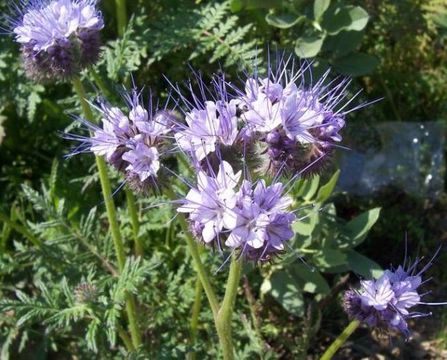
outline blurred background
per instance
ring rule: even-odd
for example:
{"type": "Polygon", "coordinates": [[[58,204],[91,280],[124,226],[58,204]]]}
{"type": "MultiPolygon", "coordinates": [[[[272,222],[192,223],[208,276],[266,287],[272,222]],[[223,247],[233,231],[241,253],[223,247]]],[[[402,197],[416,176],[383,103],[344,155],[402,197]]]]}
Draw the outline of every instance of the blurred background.
{"type": "MultiPolygon", "coordinates": [[[[430,257],[447,239],[446,152],[447,99],[447,0],[338,0],[326,1],[312,0],[148,1],[128,0],[129,25],[123,37],[117,38],[114,1],[100,1],[106,25],[102,34],[104,49],[97,71],[103,78],[111,100],[118,101],[117,90],[120,85],[129,82],[128,74],[132,73],[135,83],[150,89],[163,101],[167,96],[165,76],[174,81],[182,81],[192,74],[187,64],[207,75],[224,69],[228,80],[237,81],[243,67],[264,66],[268,51],[284,50],[313,63],[315,79],[330,68],[334,77],[338,74],[352,76],[351,95],[363,89],[352,105],[381,98],[379,102],[349,114],[343,142],[350,150],[339,150],[328,175],[340,168],[340,176],[332,198],[339,218],[346,222],[368,209],[381,207],[380,216],[366,238],[356,250],[383,267],[403,262],[406,236],[410,255],[430,257]]],[[[70,84],[42,85],[27,81],[21,68],[19,49],[9,36],[0,36],[0,295],[8,296],[15,287],[33,291],[33,281],[40,273],[32,271],[29,263],[33,249],[26,239],[28,232],[40,234],[35,225],[46,220],[30,199],[29,189],[41,190],[44,183],[49,201],[64,201],[68,206],[65,217],[74,224],[95,205],[101,206],[92,156],[81,156],[65,160],[73,144],[61,139],[61,132],[74,128],[73,117],[81,113],[70,84]]],[[[312,306],[306,307],[300,316],[288,311],[271,296],[261,297],[261,277],[250,273],[250,286],[244,286],[244,295],[254,298],[259,323],[251,329],[243,315],[239,338],[247,358],[315,358],[346,323],[346,316],[341,312],[338,292],[321,310],[323,321],[314,320],[312,306]],[[308,330],[318,324],[318,331],[308,330]]],[[[447,308],[432,309],[434,316],[414,321],[412,339],[408,342],[360,329],[349,345],[337,357],[341,359],[447,359],[447,308]]],[[[153,280],[158,286],[159,313],[151,331],[170,334],[166,327],[173,315],[178,321],[178,333],[159,340],[164,351],[160,358],[176,358],[181,355],[173,350],[182,335],[181,319],[188,319],[190,305],[179,289],[172,289],[171,299],[166,301],[164,279],[169,276],[185,286],[182,291],[191,292],[193,274],[183,269],[179,274],[181,258],[175,244],[147,245],[169,255],[169,265],[165,276],[161,271],[153,280]],[[177,302],[187,302],[175,310],[166,310],[177,302]]],[[[19,329],[11,324],[11,314],[1,314],[0,318],[2,355],[15,354],[24,358],[72,358],[69,353],[88,354],[67,339],[47,334],[39,324],[29,327],[26,342],[19,329]]],[[[432,280],[427,286],[436,301],[447,301],[447,254],[444,248],[429,271],[432,280]]],[[[165,231],[166,215],[160,214],[142,227],[152,240],[165,231]]],[[[342,275],[324,273],[325,280],[341,290],[358,281],[356,274],[342,275]]],[[[212,345],[202,344],[201,352],[212,357],[212,345]]],[[[9,0],[0,0],[0,10],[7,13],[9,0]]],[[[88,87],[91,98],[96,96],[96,86],[91,82],[88,87]]],[[[212,325],[202,325],[199,331],[212,332],[212,325]]],[[[124,202],[124,194],[117,193],[117,203],[124,202]]]]}

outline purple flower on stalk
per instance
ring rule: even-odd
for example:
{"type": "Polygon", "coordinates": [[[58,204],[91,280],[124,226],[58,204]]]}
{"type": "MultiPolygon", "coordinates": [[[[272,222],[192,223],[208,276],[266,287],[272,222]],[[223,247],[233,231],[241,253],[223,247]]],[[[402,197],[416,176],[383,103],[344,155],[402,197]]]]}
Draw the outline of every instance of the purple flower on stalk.
{"type": "Polygon", "coordinates": [[[77,74],[85,67],[93,64],[98,60],[100,51],[100,31],[104,26],[102,15],[97,8],[97,0],[31,0],[21,8],[17,7],[17,17],[9,19],[10,27],[16,41],[20,44],[26,73],[29,77],[39,81],[65,79],[77,74]]]}
{"type": "Polygon", "coordinates": [[[285,59],[280,57],[276,70],[269,65],[266,76],[261,78],[257,75],[247,78],[244,91],[235,89],[239,96],[238,107],[245,125],[241,133],[248,134],[252,141],[258,143],[263,160],[262,172],[269,171],[275,174],[282,171],[292,174],[312,174],[319,171],[326,163],[333,150],[342,139],[340,133],[345,125],[345,118],[346,114],[366,105],[361,105],[349,110],[343,111],[352,100],[344,101],[347,95],[346,89],[350,82],[347,78],[328,82],[329,72],[325,73],[319,81],[314,84],[308,84],[307,78],[311,78],[310,64],[303,64],[297,70],[291,58],[285,59]]]}
{"type": "Polygon", "coordinates": [[[192,157],[195,162],[201,162],[212,155],[221,156],[215,154],[217,148],[222,151],[235,145],[238,138],[237,100],[231,99],[227,91],[227,84],[223,75],[214,75],[211,82],[212,84],[211,88],[206,88],[200,74],[195,73],[199,89],[199,96],[196,95],[191,83],[189,83],[188,90],[189,93],[185,95],[177,86],[172,87],[179,97],[185,108],[184,113],[186,124],[178,124],[176,131],[175,138],[180,149],[192,157]]]}
{"type": "Polygon", "coordinates": [[[420,300],[425,295],[418,292],[419,286],[425,282],[422,279],[422,275],[431,265],[433,259],[418,272],[416,271],[421,259],[417,259],[414,263],[405,268],[405,264],[396,269],[386,270],[380,278],[376,280],[361,280],[359,290],[349,290],[345,292],[344,299],[344,307],[347,313],[353,318],[365,323],[369,326],[385,330],[398,330],[407,337],[409,336],[408,319],[421,317],[431,315],[431,313],[423,313],[410,310],[417,305],[446,305],[447,303],[428,303],[420,300]]]}
{"type": "Polygon", "coordinates": [[[244,179],[239,187],[241,172],[235,174],[230,164],[222,160],[217,174],[210,175],[203,170],[199,171],[197,179],[197,186],[192,188],[176,211],[189,214],[189,219],[194,234],[198,235],[207,244],[216,242],[220,249],[224,243],[231,250],[239,250],[240,254],[249,259],[263,261],[270,259],[272,255],[284,251],[284,243],[294,235],[291,225],[295,219],[295,215],[287,210],[293,201],[287,196],[283,195],[283,184],[277,183],[267,186],[265,181],[261,180],[254,184],[244,179]]]}
{"type": "Polygon", "coordinates": [[[172,149],[170,132],[174,123],[174,115],[167,110],[153,111],[151,101],[147,110],[142,104],[141,95],[134,89],[131,94],[124,95],[128,106],[127,114],[120,109],[101,99],[97,107],[101,116],[102,127],[92,124],[84,120],[80,121],[94,134],[90,137],[68,134],[64,137],[73,140],[80,141],[81,145],[75,150],[74,154],[81,152],[91,151],[96,155],[105,157],[107,161],[118,170],[125,173],[129,184],[136,190],[143,190],[157,179],[160,168],[160,158],[171,153],[172,149]]]}

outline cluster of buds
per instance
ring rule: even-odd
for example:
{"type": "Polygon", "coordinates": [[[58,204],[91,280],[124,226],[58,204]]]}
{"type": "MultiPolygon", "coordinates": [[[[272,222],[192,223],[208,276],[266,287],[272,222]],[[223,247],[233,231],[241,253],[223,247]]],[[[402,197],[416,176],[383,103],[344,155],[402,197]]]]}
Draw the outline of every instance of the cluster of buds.
{"type": "Polygon", "coordinates": [[[11,30],[16,40],[20,45],[26,74],[31,78],[38,81],[51,81],[69,78],[77,74],[84,68],[95,63],[99,59],[100,49],[100,31],[104,26],[102,15],[96,8],[96,0],[32,0],[25,6],[17,11],[18,15],[9,21],[11,30]]]}

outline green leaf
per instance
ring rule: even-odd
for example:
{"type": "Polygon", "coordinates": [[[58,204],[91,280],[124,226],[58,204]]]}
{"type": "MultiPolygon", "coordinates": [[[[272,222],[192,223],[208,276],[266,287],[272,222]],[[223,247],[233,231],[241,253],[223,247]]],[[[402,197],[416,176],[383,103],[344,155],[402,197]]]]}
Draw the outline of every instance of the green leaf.
{"type": "Polygon", "coordinates": [[[345,253],[341,251],[333,249],[327,248],[323,248],[318,255],[314,256],[314,260],[317,266],[321,268],[325,269],[338,266],[347,264],[347,257],[345,253]]]}
{"type": "Polygon", "coordinates": [[[320,51],[322,47],[325,37],[325,33],[319,33],[311,35],[306,35],[298,38],[295,44],[295,53],[301,58],[308,58],[315,57],[320,51]]]}
{"type": "Polygon", "coordinates": [[[299,286],[299,283],[288,273],[284,270],[274,272],[270,280],[271,284],[271,288],[270,293],[281,306],[290,313],[301,317],[304,313],[304,304],[303,295],[299,286]]]}
{"type": "Polygon", "coordinates": [[[330,288],[327,282],[324,278],[316,269],[304,264],[294,264],[287,269],[290,271],[300,284],[303,291],[311,293],[327,294],[330,292],[330,288]]]}
{"type": "Polygon", "coordinates": [[[347,253],[347,258],[348,264],[352,271],[358,274],[367,278],[377,278],[381,276],[383,272],[382,268],[377,263],[370,259],[353,250],[349,250],[347,253]]]}
{"type": "Polygon", "coordinates": [[[275,27],[282,29],[286,29],[291,27],[298,23],[298,22],[304,18],[303,16],[298,16],[290,14],[280,14],[278,15],[270,13],[266,15],[265,19],[268,24],[275,27]]]}
{"type": "Polygon", "coordinates": [[[331,35],[336,35],[341,31],[346,29],[350,26],[352,22],[349,11],[349,7],[341,7],[337,5],[330,7],[325,13],[322,20],[321,24],[324,29],[331,35]]]}
{"type": "Polygon", "coordinates": [[[340,57],[344,56],[353,51],[357,49],[360,45],[364,35],[364,31],[342,31],[336,35],[327,37],[326,42],[325,40],[323,50],[333,52],[333,57],[340,57]]]}
{"type": "Polygon", "coordinates": [[[379,63],[378,59],[372,55],[360,53],[353,53],[348,56],[336,59],[331,62],[336,71],[346,75],[357,76],[364,75],[372,72],[376,68],[379,63]]]}
{"type": "Polygon", "coordinates": [[[316,175],[310,179],[302,179],[297,183],[297,187],[295,191],[295,195],[300,198],[302,198],[307,201],[310,201],[316,193],[318,189],[320,178],[318,175],[316,175]]]}
{"type": "Polygon", "coordinates": [[[345,29],[347,30],[360,31],[364,29],[368,23],[369,17],[368,13],[361,7],[360,6],[356,6],[354,7],[350,7],[348,11],[350,19],[351,19],[351,24],[345,29]]]}
{"type": "Polygon", "coordinates": [[[363,213],[350,221],[346,224],[342,230],[344,236],[340,245],[340,247],[345,248],[352,248],[358,245],[365,239],[367,234],[372,227],[378,219],[380,214],[380,208],[374,208],[363,213]]]}
{"type": "Polygon", "coordinates": [[[319,20],[321,17],[328,8],[330,4],[330,0],[315,0],[314,5],[314,9],[313,7],[314,13],[314,19],[319,20]]]}
{"type": "Polygon", "coordinates": [[[318,217],[318,209],[311,209],[309,212],[302,216],[303,217],[300,221],[295,221],[293,225],[292,226],[293,231],[298,234],[303,236],[307,236],[311,235],[317,223],[318,217]]]}
{"type": "Polygon", "coordinates": [[[327,200],[331,195],[333,191],[338,180],[340,174],[340,170],[337,170],[332,176],[328,182],[319,189],[316,199],[316,202],[323,202],[327,200]]]}

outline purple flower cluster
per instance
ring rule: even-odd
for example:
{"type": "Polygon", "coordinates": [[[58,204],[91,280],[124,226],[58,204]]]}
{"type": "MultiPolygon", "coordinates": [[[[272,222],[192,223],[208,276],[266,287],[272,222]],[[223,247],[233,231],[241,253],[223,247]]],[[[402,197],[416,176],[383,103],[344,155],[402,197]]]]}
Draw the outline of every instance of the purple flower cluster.
{"type": "Polygon", "coordinates": [[[16,41],[20,44],[25,68],[29,77],[39,81],[56,80],[70,77],[77,74],[81,69],[96,62],[99,56],[100,48],[100,31],[104,26],[102,15],[96,8],[96,0],[31,0],[24,8],[19,10],[19,16],[10,23],[16,41]]]}
{"type": "Polygon", "coordinates": [[[147,108],[143,106],[140,94],[135,90],[130,94],[125,95],[125,99],[128,106],[128,112],[123,112],[120,108],[112,106],[104,100],[100,100],[97,108],[101,116],[101,128],[84,120],[81,121],[92,133],[92,137],[86,137],[70,134],[66,135],[66,138],[81,141],[81,146],[76,149],[74,153],[90,151],[99,156],[104,156],[107,162],[120,171],[125,173],[129,185],[136,190],[145,190],[150,184],[157,186],[156,178],[160,169],[160,157],[169,155],[172,150],[170,133],[173,125],[174,115],[167,110],[153,111],[151,102],[147,108]]]}
{"type": "Polygon", "coordinates": [[[365,323],[371,327],[376,327],[385,330],[398,330],[407,337],[409,336],[408,319],[431,315],[428,313],[423,313],[410,310],[417,305],[445,305],[445,303],[430,303],[422,302],[421,299],[425,294],[421,294],[417,291],[422,283],[423,285],[422,275],[428,268],[431,264],[431,260],[419,273],[416,269],[421,260],[417,259],[413,264],[405,268],[405,264],[395,269],[385,271],[381,277],[376,280],[362,280],[360,283],[360,289],[346,291],[344,297],[344,307],[347,313],[353,318],[365,323]]]}
{"type": "Polygon", "coordinates": [[[240,99],[239,106],[242,110],[242,118],[245,124],[245,129],[244,133],[257,142],[263,155],[263,161],[262,172],[268,171],[274,174],[283,171],[290,174],[299,173],[303,175],[311,174],[319,171],[325,163],[336,143],[341,141],[340,130],[345,126],[344,113],[334,109],[346,95],[344,91],[348,82],[345,78],[337,84],[330,86],[323,84],[329,73],[325,74],[319,82],[312,86],[306,86],[305,78],[307,70],[304,66],[296,71],[293,68],[287,73],[287,62],[280,65],[281,72],[270,70],[265,78],[253,77],[246,80],[244,92],[240,92],[240,99]]]}
{"type": "Polygon", "coordinates": [[[290,226],[295,220],[295,216],[289,209],[292,203],[291,198],[283,194],[283,186],[280,182],[267,186],[264,180],[260,180],[256,183],[246,180],[241,181],[241,171],[234,173],[232,166],[227,161],[222,161],[217,174],[209,175],[203,171],[198,172],[196,187],[192,187],[178,209],[179,212],[188,213],[194,231],[202,241],[208,244],[215,243],[221,249],[223,244],[232,250],[238,250],[247,258],[261,261],[270,259],[271,255],[284,250],[284,243],[294,236],[290,226]]]}
{"type": "MultiPolygon", "coordinates": [[[[166,110],[154,114],[144,109],[136,92],[128,98],[129,112],[125,114],[119,109],[102,101],[98,107],[102,117],[102,127],[86,124],[94,134],[89,138],[73,136],[69,138],[84,141],[78,151],[88,150],[103,157],[116,168],[126,173],[128,182],[138,184],[135,188],[145,188],[148,182],[159,183],[158,172],[161,168],[160,155],[180,151],[186,156],[197,175],[197,181],[183,180],[190,190],[179,202],[178,212],[187,214],[191,228],[197,239],[220,249],[236,251],[249,259],[264,261],[283,251],[287,241],[293,237],[292,224],[296,219],[286,187],[290,187],[298,177],[318,171],[336,143],[341,141],[340,131],[345,125],[343,107],[336,109],[345,96],[347,81],[325,83],[328,73],[313,86],[305,86],[308,67],[301,67],[297,72],[289,61],[280,61],[276,71],[269,68],[266,77],[252,76],[244,80],[244,89],[240,90],[221,75],[213,76],[210,88],[205,85],[199,73],[195,75],[198,92],[190,82],[186,94],[177,86],[173,86],[175,105],[184,114],[184,121],[179,120],[166,110]]],[[[173,175],[176,169],[164,168],[173,175]]]]}
{"type": "Polygon", "coordinates": [[[200,86],[199,97],[190,85],[186,96],[175,87],[187,109],[184,113],[186,124],[180,125],[175,136],[179,147],[196,161],[202,161],[206,158],[213,163],[216,156],[235,162],[235,153],[247,161],[252,161],[258,173],[275,175],[286,174],[293,176],[298,175],[311,175],[321,170],[337,145],[342,139],[340,132],[345,125],[345,114],[362,106],[346,111],[342,111],[351,100],[340,106],[347,95],[346,89],[349,84],[347,79],[328,81],[329,71],[315,84],[307,85],[307,77],[311,77],[310,65],[302,65],[297,69],[290,59],[280,59],[276,69],[269,66],[266,77],[260,77],[256,74],[246,79],[242,90],[225,80],[223,76],[214,76],[212,90],[207,89],[201,78],[196,76],[200,86]]]}

